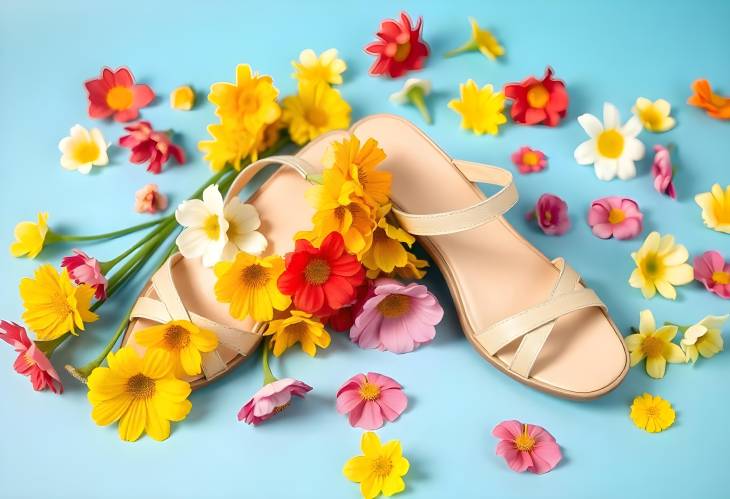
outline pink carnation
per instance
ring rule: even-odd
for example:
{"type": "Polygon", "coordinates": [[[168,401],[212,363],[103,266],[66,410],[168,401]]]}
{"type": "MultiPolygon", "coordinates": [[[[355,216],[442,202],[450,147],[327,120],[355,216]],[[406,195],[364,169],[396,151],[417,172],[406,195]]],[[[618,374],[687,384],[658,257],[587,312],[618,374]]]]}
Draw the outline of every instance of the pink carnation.
{"type": "Polygon", "coordinates": [[[708,251],[694,259],[694,273],[695,279],[703,284],[707,290],[725,299],[730,299],[730,263],[725,262],[723,257],[718,251],[708,251]]]}
{"type": "Polygon", "coordinates": [[[528,213],[526,217],[529,220],[535,218],[540,228],[545,234],[552,235],[561,235],[568,231],[571,225],[568,213],[568,208],[566,202],[556,195],[550,194],[543,194],[538,200],[534,210],[528,213]]]}
{"type": "Polygon", "coordinates": [[[614,196],[610,196],[594,200],[588,212],[588,223],[591,227],[594,235],[603,239],[614,237],[622,240],[631,239],[639,235],[642,231],[643,216],[637,203],[631,199],[614,196]]]}
{"type": "Polygon", "coordinates": [[[660,193],[665,194],[671,198],[676,200],[676,194],[673,182],[673,167],[671,161],[670,151],[666,147],[659,145],[655,145],[654,148],[655,153],[651,169],[651,172],[654,179],[654,188],[660,193]]]}
{"type": "Polygon", "coordinates": [[[435,337],[435,325],[439,323],[443,316],[443,310],[435,297],[422,285],[413,283],[405,285],[393,279],[379,278],[374,283],[373,295],[365,302],[350,331],[350,339],[362,348],[386,350],[396,353],[410,352],[422,344],[429,342],[435,337]]]}
{"type": "Polygon", "coordinates": [[[61,266],[66,268],[70,277],[78,284],[87,284],[95,289],[95,296],[97,300],[106,299],[107,280],[103,273],[99,262],[94,258],[90,257],[81,250],[75,249],[73,251],[74,255],[62,259],[61,266]]]}
{"type": "Polygon", "coordinates": [[[301,381],[290,378],[284,378],[269,383],[262,387],[241,409],[238,414],[238,421],[244,421],[248,424],[258,425],[284,410],[290,404],[292,396],[303,398],[306,393],[313,388],[301,381]]]}
{"type": "Polygon", "coordinates": [[[60,378],[47,357],[29,338],[24,328],[18,324],[0,321],[0,339],[11,345],[18,354],[13,366],[16,372],[30,378],[34,390],[42,391],[48,388],[54,393],[64,393],[60,378]]]}
{"type": "Polygon", "coordinates": [[[153,214],[166,209],[168,204],[167,198],[164,194],[160,193],[156,184],[147,184],[135,193],[135,210],[140,213],[148,213],[153,214]]]}
{"type": "Polygon", "coordinates": [[[528,471],[538,474],[542,474],[550,471],[562,460],[562,454],[559,446],[551,434],[540,426],[521,423],[517,420],[502,421],[492,430],[492,435],[500,439],[496,449],[496,454],[502,456],[513,471],[520,472],[528,471]]]}
{"type": "Polygon", "coordinates": [[[344,383],[337,393],[336,406],[338,412],[349,416],[350,426],[362,428],[366,430],[375,430],[381,428],[386,420],[391,422],[398,418],[407,407],[408,400],[402,389],[402,386],[390,377],[371,372],[367,374],[357,374],[344,383]]]}
{"type": "Polygon", "coordinates": [[[518,171],[522,174],[536,173],[542,171],[547,165],[547,158],[545,154],[538,150],[531,149],[530,147],[524,146],[511,155],[512,162],[517,166],[518,171]]]}
{"type": "Polygon", "coordinates": [[[120,137],[119,142],[120,146],[131,149],[130,161],[138,165],[150,161],[146,170],[158,175],[171,156],[181,165],[185,163],[185,155],[183,149],[172,142],[168,133],[154,130],[150,122],[146,121],[140,121],[124,128],[130,134],[120,137]]]}

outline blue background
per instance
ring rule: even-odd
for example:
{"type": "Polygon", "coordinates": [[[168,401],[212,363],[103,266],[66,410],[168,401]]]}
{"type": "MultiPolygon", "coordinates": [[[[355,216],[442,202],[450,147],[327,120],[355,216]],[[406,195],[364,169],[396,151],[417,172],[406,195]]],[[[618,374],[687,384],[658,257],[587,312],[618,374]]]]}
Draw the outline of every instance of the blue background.
{"type": "MultiPolygon", "coordinates": [[[[640,309],[651,307],[659,321],[694,322],[705,315],[729,313],[730,303],[708,293],[696,282],[680,288],[678,301],[646,300],[626,283],[634,264],[629,255],[642,241],[597,240],[584,221],[590,201],[605,195],[622,195],[637,199],[646,216],[645,231],[673,232],[693,255],[715,248],[730,256],[730,236],[705,229],[692,196],[716,183],[730,184],[730,123],[715,121],[685,104],[692,80],[703,76],[730,95],[730,66],[728,62],[730,3],[718,1],[508,2],[269,2],[50,2],[5,0],[0,7],[0,248],[11,244],[13,225],[47,209],[53,229],[88,234],[150,220],[132,211],[134,192],[147,182],[157,182],[174,207],[210,175],[196,148],[214,114],[204,97],[211,82],[233,80],[235,64],[245,62],[274,77],[283,95],[295,91],[290,62],[305,48],[337,48],[349,65],[341,91],[352,105],[354,119],[376,112],[395,112],[421,123],[415,109],[392,106],[387,97],[403,83],[367,76],[372,59],[362,52],[383,18],[396,16],[401,8],[424,17],[424,35],[433,52],[424,70],[412,76],[432,79],[436,91],[430,102],[436,125],[424,128],[451,156],[511,167],[510,154],[523,144],[539,148],[551,158],[546,173],[516,177],[522,200],[507,218],[549,257],[564,256],[602,296],[623,331],[637,323],[640,309]],[[116,142],[122,130],[119,124],[89,120],[83,81],[96,76],[102,66],[129,65],[139,81],[150,84],[160,98],[141,114],[159,129],[175,128],[191,160],[156,177],[127,162],[128,152],[112,146],[111,164],[86,177],[60,168],[57,143],[75,123],[100,127],[109,141],[116,142]],[[636,97],[668,98],[679,125],[667,134],[641,134],[647,148],[672,141],[678,144],[677,202],[654,192],[647,157],[632,181],[598,182],[591,168],[576,166],[572,150],[587,137],[574,119],[584,111],[600,115],[603,101],[615,102],[625,120],[636,97]],[[477,137],[459,130],[459,117],[446,106],[466,78],[499,86],[533,74],[541,75],[549,63],[567,83],[571,100],[568,119],[556,129],[503,125],[498,137],[477,137]],[[564,237],[547,237],[522,220],[524,214],[544,191],[561,195],[569,204],[573,227],[564,237]],[[476,53],[445,60],[441,54],[466,40],[469,15],[496,32],[508,55],[495,63],[476,53]],[[169,110],[167,93],[180,84],[191,84],[200,93],[198,107],[187,113],[169,110]]],[[[62,397],[32,391],[28,381],[12,372],[13,351],[0,347],[2,397],[0,453],[0,495],[11,498],[246,497],[358,497],[358,486],[342,477],[342,464],[359,451],[360,432],[334,411],[334,393],[354,373],[372,371],[388,374],[403,383],[411,403],[401,419],[378,432],[382,439],[399,438],[412,465],[404,497],[432,498],[455,497],[726,497],[730,361],[727,353],[692,366],[671,365],[664,380],[651,380],[640,367],[631,370],[625,382],[610,395],[589,403],[576,403],[541,394],[509,379],[481,359],[464,339],[442,278],[433,270],[426,279],[447,311],[434,343],[405,356],[358,349],[343,336],[336,336],[330,349],[311,359],[296,351],[272,365],[279,375],[299,377],[315,387],[305,401],[298,401],[282,416],[256,429],[235,421],[236,411],[261,384],[259,361],[248,362],[223,380],[192,395],[193,411],[164,444],[145,438],[134,444],[119,441],[115,427],[99,428],[91,421],[85,388],[62,373],[66,391],[62,397]],[[566,455],[559,467],[545,476],[512,473],[494,452],[493,425],[511,417],[544,426],[556,436],[566,455]],[[669,399],[677,410],[676,425],[662,434],[650,435],[635,428],[628,416],[631,400],[646,390],[669,399]]],[[[53,359],[56,365],[85,362],[101,348],[142,284],[141,278],[101,310],[103,318],[53,359]]],[[[2,319],[19,321],[22,310],[16,284],[40,262],[13,258],[3,249],[0,258],[2,319]]],[[[103,260],[114,257],[136,239],[83,248],[103,260]]],[[[38,259],[56,264],[70,248],[50,247],[38,259]]]]}

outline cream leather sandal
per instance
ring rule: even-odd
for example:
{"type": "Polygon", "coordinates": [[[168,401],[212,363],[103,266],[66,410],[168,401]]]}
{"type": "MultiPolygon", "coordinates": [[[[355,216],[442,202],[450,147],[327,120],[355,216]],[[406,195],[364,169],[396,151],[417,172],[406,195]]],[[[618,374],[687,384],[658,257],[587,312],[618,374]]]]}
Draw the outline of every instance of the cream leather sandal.
{"type": "Polygon", "coordinates": [[[621,334],[607,313],[606,307],[593,291],[584,286],[578,274],[561,259],[550,261],[515,231],[501,215],[517,202],[518,196],[510,172],[501,168],[451,159],[413,124],[397,116],[374,115],[357,122],[349,132],[331,132],[308,146],[309,153],[322,153],[334,141],[341,140],[351,133],[363,140],[375,138],[388,156],[380,168],[393,173],[392,197],[396,217],[403,228],[416,236],[443,273],[454,300],[460,321],[466,336],[480,354],[497,368],[520,382],[552,394],[573,399],[591,399],[609,392],[621,382],[629,369],[629,356],[621,334]],[[495,194],[487,198],[475,183],[493,184],[502,188],[495,194]]]}

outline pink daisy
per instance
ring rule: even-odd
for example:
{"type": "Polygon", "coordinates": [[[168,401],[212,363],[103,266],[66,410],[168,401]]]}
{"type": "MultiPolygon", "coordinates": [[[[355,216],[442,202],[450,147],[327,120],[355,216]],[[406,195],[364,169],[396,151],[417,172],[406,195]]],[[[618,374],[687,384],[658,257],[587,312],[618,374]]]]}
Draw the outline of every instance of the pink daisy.
{"type": "Polygon", "coordinates": [[[538,474],[542,474],[550,471],[562,460],[562,454],[559,446],[552,435],[540,426],[522,423],[516,420],[508,420],[500,423],[493,429],[492,435],[500,439],[496,449],[496,454],[502,456],[513,471],[520,472],[528,471],[538,474]]]}
{"type": "Polygon", "coordinates": [[[257,425],[269,419],[275,415],[281,412],[289,406],[292,396],[303,398],[306,393],[313,388],[301,381],[290,378],[285,378],[274,381],[263,386],[240,410],[238,414],[238,421],[244,421],[248,424],[257,425]]]}
{"type": "Polygon", "coordinates": [[[369,372],[368,374],[357,374],[344,383],[337,393],[336,408],[339,413],[349,415],[349,425],[367,430],[375,430],[381,428],[386,420],[391,422],[398,418],[406,408],[408,400],[402,389],[401,385],[391,378],[381,374],[369,372]]]}
{"type": "Polygon", "coordinates": [[[95,289],[95,296],[97,300],[106,299],[107,280],[103,273],[100,262],[96,259],[89,256],[81,250],[75,249],[73,251],[74,255],[62,259],[61,266],[66,268],[70,277],[74,280],[76,284],[87,284],[95,289]]]}
{"type": "Polygon", "coordinates": [[[0,339],[11,345],[18,354],[13,366],[16,372],[30,378],[34,390],[42,391],[48,388],[54,393],[64,393],[60,378],[47,357],[28,336],[24,328],[18,324],[0,321],[0,339]]]}
{"type": "Polygon", "coordinates": [[[547,164],[547,156],[541,151],[532,149],[526,146],[522,146],[519,150],[512,154],[511,158],[513,162],[517,167],[518,171],[522,174],[526,174],[539,172],[546,168],[547,164]]]}
{"type": "Polygon", "coordinates": [[[566,202],[559,197],[552,194],[543,194],[538,200],[533,210],[527,214],[526,219],[530,220],[534,218],[543,232],[548,235],[561,235],[567,232],[570,228],[571,224],[568,214],[568,208],[566,202]]]}
{"type": "Polygon", "coordinates": [[[639,235],[642,231],[643,216],[637,203],[633,200],[616,196],[611,196],[594,200],[588,212],[588,223],[591,227],[594,235],[603,239],[614,237],[622,240],[631,239],[639,235]]]}
{"type": "Polygon", "coordinates": [[[723,257],[718,251],[708,251],[694,259],[694,271],[695,279],[703,284],[707,290],[725,299],[730,299],[730,263],[725,262],[723,257]]]}

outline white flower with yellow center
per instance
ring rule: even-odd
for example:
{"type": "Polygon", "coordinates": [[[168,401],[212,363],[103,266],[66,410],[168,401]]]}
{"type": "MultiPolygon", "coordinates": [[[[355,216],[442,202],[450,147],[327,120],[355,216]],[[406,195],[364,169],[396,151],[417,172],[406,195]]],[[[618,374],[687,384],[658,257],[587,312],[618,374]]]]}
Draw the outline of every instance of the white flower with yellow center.
{"type": "Polygon", "coordinates": [[[682,349],[685,353],[687,358],[687,362],[695,363],[700,355],[708,359],[723,350],[724,346],[721,330],[729,315],[721,316],[707,316],[698,323],[687,328],[680,343],[682,349]]]}
{"type": "Polygon", "coordinates": [[[573,153],[577,162],[582,165],[594,164],[596,176],[602,180],[607,181],[616,177],[625,180],[635,177],[636,171],[635,162],[643,158],[645,151],[644,144],[637,137],[642,129],[641,121],[634,115],[622,127],[618,110],[613,104],[604,103],[603,116],[603,124],[597,117],[590,114],[584,114],[578,117],[578,122],[588,135],[590,139],[580,144],[573,153]]]}
{"type": "Polygon", "coordinates": [[[108,164],[108,159],[107,150],[109,146],[100,131],[96,128],[89,130],[78,124],[72,127],[70,131],[70,135],[61,139],[58,146],[62,154],[60,162],[61,166],[68,170],[76,170],[83,174],[88,174],[94,165],[101,166],[108,164]]]}

